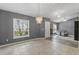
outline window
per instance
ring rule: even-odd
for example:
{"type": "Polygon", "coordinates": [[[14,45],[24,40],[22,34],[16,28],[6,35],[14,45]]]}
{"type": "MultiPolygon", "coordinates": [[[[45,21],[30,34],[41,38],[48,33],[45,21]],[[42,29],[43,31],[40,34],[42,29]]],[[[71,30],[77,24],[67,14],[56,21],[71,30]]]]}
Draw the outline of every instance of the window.
{"type": "Polygon", "coordinates": [[[25,37],[29,37],[29,20],[19,19],[14,18],[13,21],[13,39],[25,37]]]}

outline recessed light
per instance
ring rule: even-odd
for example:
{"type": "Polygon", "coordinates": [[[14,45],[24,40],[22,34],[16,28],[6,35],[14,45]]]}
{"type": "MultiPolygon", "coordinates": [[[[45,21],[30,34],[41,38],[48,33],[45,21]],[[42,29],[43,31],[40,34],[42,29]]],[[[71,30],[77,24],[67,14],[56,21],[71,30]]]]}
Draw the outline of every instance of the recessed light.
{"type": "Polygon", "coordinates": [[[59,18],[62,16],[58,15],[56,16],[59,18]]]}
{"type": "Polygon", "coordinates": [[[67,20],[62,20],[65,21],[67,20]]]}

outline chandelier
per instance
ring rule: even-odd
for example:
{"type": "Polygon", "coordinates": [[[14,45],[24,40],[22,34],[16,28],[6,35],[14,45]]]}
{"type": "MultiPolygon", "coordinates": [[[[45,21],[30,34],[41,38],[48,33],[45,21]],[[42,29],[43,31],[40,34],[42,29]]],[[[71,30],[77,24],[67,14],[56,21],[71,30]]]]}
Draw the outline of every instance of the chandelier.
{"type": "Polygon", "coordinates": [[[41,24],[43,20],[43,18],[44,17],[40,16],[41,11],[40,13],[40,4],[39,2],[38,7],[39,16],[36,17],[36,20],[37,24],[41,24]]]}
{"type": "Polygon", "coordinates": [[[36,20],[37,24],[41,24],[43,20],[43,17],[42,16],[38,16],[37,18],[36,16],[36,20]]]}

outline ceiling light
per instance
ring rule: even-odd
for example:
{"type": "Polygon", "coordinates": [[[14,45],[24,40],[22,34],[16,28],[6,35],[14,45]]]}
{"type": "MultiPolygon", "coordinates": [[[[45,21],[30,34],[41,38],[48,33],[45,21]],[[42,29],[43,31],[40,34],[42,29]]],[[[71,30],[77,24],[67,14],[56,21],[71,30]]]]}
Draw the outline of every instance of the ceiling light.
{"type": "Polygon", "coordinates": [[[38,16],[37,18],[36,16],[36,20],[37,24],[41,24],[43,20],[43,17],[42,16],[38,16]]]}
{"type": "Polygon", "coordinates": [[[65,21],[67,20],[62,20],[65,21]]]}
{"type": "MultiPolygon", "coordinates": [[[[36,17],[36,20],[37,24],[41,24],[43,20],[43,17],[42,16],[37,16],[39,17],[36,17]]],[[[39,10],[38,8],[39,12],[39,15],[40,15],[41,11],[40,13],[40,2],[38,6],[39,6],[39,10]]]]}
{"type": "Polygon", "coordinates": [[[58,15],[56,16],[59,18],[62,16],[58,15]]]}

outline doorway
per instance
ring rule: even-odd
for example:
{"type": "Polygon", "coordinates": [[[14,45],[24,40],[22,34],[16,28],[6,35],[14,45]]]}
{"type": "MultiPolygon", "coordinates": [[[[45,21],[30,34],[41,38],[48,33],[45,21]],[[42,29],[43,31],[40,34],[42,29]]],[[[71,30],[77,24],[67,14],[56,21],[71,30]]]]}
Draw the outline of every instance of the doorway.
{"type": "Polygon", "coordinates": [[[75,30],[74,28],[74,40],[79,41],[79,21],[75,21],[74,26],[75,30]]]}

